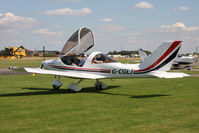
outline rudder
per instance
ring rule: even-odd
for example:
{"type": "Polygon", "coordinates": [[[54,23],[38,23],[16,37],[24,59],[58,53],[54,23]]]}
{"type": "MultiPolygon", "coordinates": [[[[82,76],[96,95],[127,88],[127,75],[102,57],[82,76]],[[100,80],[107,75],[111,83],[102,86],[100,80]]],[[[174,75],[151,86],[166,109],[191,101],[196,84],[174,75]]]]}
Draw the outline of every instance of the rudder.
{"type": "Polygon", "coordinates": [[[174,41],[170,42],[165,42],[161,45],[148,57],[139,65],[140,69],[136,71],[136,73],[151,72],[149,71],[158,70],[165,71],[170,70],[173,60],[176,56],[180,48],[181,44],[182,41],[174,41]]]}

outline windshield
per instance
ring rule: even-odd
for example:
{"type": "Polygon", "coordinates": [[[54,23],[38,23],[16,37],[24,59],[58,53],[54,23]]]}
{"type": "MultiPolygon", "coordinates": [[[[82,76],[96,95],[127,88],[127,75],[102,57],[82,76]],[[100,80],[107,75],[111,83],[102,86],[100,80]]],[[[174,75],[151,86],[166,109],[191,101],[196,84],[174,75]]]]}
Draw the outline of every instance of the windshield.
{"type": "Polygon", "coordinates": [[[91,31],[92,30],[86,27],[82,27],[84,28],[81,28],[74,33],[69,39],[64,46],[61,52],[61,57],[68,55],[78,55],[87,51],[93,46],[94,46],[94,39],[93,32],[91,31]]]}
{"type": "Polygon", "coordinates": [[[61,52],[61,55],[65,55],[63,54],[67,53],[78,44],[78,34],[79,30],[77,30],[69,39],[63,48],[61,52]]]}

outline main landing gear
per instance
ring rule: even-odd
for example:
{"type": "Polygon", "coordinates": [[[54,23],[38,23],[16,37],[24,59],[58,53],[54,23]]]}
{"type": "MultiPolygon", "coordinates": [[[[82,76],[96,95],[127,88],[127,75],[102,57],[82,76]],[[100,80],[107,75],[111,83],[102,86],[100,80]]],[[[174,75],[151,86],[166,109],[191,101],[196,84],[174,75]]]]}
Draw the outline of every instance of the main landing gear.
{"type": "MultiPolygon", "coordinates": [[[[80,79],[76,84],[72,83],[68,85],[68,90],[69,88],[70,92],[77,92],[81,90],[82,88],[78,86],[79,83],[83,81],[83,79],[80,79]]],[[[102,90],[106,88],[108,86],[106,84],[98,80],[96,80],[96,82],[94,86],[95,86],[96,90],[102,90]]]]}
{"type": "Polygon", "coordinates": [[[69,91],[72,92],[77,92],[81,90],[82,88],[77,85],[85,79],[80,79],[76,84],[74,83],[69,84],[68,87],[69,91]]]}
{"type": "Polygon", "coordinates": [[[108,87],[106,86],[109,86],[104,83],[98,80],[96,80],[96,82],[94,86],[95,86],[96,90],[102,90],[106,88],[108,87]]]}
{"type": "MultiPolygon", "coordinates": [[[[79,86],[77,85],[80,83],[85,79],[80,79],[76,84],[74,83],[69,84],[68,87],[69,91],[72,92],[79,92],[82,88],[79,86]]],[[[98,90],[102,90],[106,88],[108,86],[106,84],[102,82],[97,79],[95,84],[94,85],[97,91],[98,90]]],[[[57,76],[57,79],[52,82],[53,89],[58,90],[59,90],[59,88],[63,85],[61,81],[60,80],[60,76],[57,76]]]]}
{"type": "Polygon", "coordinates": [[[58,78],[52,82],[53,89],[57,90],[63,85],[61,81],[60,80],[60,76],[58,76],[58,78]]]}

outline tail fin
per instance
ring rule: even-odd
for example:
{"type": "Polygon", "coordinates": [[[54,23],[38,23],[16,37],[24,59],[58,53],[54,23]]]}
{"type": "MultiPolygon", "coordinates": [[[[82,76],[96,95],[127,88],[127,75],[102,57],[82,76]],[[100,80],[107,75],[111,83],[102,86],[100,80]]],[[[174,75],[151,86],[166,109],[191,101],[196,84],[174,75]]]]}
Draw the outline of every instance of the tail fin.
{"type": "Polygon", "coordinates": [[[137,72],[135,73],[142,73],[149,72],[154,70],[158,70],[165,71],[170,70],[173,60],[176,56],[181,46],[181,42],[183,41],[174,41],[170,42],[165,42],[161,45],[148,57],[139,65],[140,69],[135,71],[137,72]]]}
{"type": "Polygon", "coordinates": [[[140,56],[141,62],[145,62],[144,61],[148,56],[144,51],[143,49],[138,49],[139,54],[140,56]]]}

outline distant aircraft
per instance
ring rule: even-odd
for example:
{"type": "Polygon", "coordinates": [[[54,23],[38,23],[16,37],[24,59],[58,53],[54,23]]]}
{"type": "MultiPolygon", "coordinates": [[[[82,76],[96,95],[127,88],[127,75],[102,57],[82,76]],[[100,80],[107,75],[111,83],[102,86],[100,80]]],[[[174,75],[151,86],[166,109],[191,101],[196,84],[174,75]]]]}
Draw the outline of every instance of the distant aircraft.
{"type": "MultiPolygon", "coordinates": [[[[176,68],[180,66],[181,65],[186,65],[186,69],[189,70],[191,69],[191,66],[188,65],[192,64],[195,60],[195,57],[191,56],[176,56],[178,57],[174,58],[173,63],[172,65],[176,68]]],[[[140,57],[140,58],[142,62],[149,56],[143,51],[145,50],[139,49],[138,50],[140,57]]]]}
{"type": "Polygon", "coordinates": [[[58,89],[62,86],[62,82],[60,81],[60,77],[63,76],[80,79],[76,84],[72,83],[68,85],[68,89],[73,92],[77,92],[81,90],[81,87],[78,86],[79,83],[85,79],[93,79],[97,82],[94,84],[95,88],[99,90],[104,89],[108,86],[104,83],[99,80],[108,78],[110,79],[117,78],[130,78],[147,77],[170,78],[181,78],[189,75],[183,73],[179,73],[165,72],[170,69],[173,62],[173,60],[176,56],[181,46],[181,41],[165,42],[155,50],[155,52],[145,59],[142,63],[138,64],[123,64],[100,52],[94,52],[87,56],[89,57],[84,56],[83,59],[85,62],[80,61],[80,54],[84,53],[94,46],[94,37],[93,33],[90,28],[86,27],[82,27],[73,34],[66,43],[63,48],[60,54],[60,58],[56,59],[43,61],[40,68],[23,68],[28,72],[32,73],[45,74],[56,75],[57,79],[52,82],[53,89],[58,89]]]}
{"type": "Polygon", "coordinates": [[[181,65],[186,65],[186,69],[189,70],[191,69],[191,66],[188,65],[192,64],[195,60],[195,57],[191,56],[177,56],[174,60],[173,64],[175,68],[176,67],[179,67],[181,65]]]}

